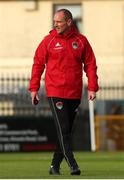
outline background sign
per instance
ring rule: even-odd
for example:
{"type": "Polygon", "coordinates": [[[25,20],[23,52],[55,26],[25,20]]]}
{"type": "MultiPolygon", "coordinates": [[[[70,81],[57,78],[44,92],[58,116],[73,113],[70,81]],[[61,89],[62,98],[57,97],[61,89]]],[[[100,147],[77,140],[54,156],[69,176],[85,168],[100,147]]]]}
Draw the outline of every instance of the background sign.
{"type": "Polygon", "coordinates": [[[0,119],[0,152],[4,152],[27,151],[35,151],[54,150],[56,146],[55,141],[56,143],[56,132],[53,119],[51,118],[53,117],[37,117],[39,118],[33,117],[2,117],[0,119]]]}

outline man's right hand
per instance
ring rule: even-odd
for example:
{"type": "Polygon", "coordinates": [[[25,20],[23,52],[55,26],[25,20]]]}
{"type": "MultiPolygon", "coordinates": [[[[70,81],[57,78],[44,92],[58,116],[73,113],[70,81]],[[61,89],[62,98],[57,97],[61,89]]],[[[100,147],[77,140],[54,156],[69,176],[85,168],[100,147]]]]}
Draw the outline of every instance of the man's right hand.
{"type": "Polygon", "coordinates": [[[39,101],[38,92],[37,91],[35,92],[31,92],[32,105],[37,105],[39,101]]]}

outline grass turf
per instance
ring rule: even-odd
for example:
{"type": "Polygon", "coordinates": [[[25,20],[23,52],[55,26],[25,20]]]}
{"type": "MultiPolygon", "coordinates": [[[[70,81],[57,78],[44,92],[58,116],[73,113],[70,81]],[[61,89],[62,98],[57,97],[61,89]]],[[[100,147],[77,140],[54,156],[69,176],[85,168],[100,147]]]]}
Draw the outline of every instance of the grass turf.
{"type": "Polygon", "coordinates": [[[124,152],[94,152],[96,153],[88,152],[75,152],[75,156],[82,172],[80,176],[71,176],[70,173],[69,169],[65,161],[62,162],[61,169],[61,174],[62,175],[58,176],[49,175],[48,171],[50,164],[52,156],[52,152],[42,152],[38,153],[0,153],[0,179],[102,179],[124,179],[124,152]]]}

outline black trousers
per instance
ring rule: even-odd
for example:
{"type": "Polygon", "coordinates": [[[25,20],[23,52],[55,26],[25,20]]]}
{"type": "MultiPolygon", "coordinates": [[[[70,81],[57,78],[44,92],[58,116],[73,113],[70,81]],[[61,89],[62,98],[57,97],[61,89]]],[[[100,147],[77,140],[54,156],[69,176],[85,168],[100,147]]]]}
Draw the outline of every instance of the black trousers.
{"type": "Polygon", "coordinates": [[[53,115],[55,123],[58,136],[57,148],[55,152],[54,153],[52,161],[52,165],[57,167],[58,169],[60,166],[61,161],[62,163],[63,158],[65,158],[70,168],[77,168],[78,166],[73,154],[72,147],[71,138],[72,134],[72,130],[73,124],[77,110],[78,107],[80,103],[80,99],[66,99],[53,97],[49,97],[51,98],[48,98],[49,102],[53,115]]]}

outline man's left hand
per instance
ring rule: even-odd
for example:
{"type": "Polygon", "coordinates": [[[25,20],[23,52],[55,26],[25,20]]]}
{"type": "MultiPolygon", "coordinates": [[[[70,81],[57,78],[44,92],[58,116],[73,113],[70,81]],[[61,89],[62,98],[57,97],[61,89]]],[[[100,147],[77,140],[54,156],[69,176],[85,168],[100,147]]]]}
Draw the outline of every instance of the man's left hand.
{"type": "Polygon", "coordinates": [[[92,91],[88,91],[88,100],[92,100],[93,101],[96,97],[96,92],[92,91]]]}

